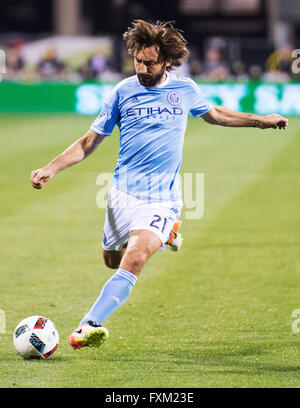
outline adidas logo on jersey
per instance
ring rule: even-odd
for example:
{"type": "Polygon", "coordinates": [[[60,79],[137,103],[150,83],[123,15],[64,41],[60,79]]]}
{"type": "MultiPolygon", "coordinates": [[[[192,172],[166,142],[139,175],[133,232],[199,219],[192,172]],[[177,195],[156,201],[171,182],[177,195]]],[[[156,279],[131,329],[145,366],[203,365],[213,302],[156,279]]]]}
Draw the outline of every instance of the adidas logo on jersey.
{"type": "Polygon", "coordinates": [[[130,102],[135,103],[139,102],[138,98],[135,96],[131,98],[130,101],[130,102]]]}

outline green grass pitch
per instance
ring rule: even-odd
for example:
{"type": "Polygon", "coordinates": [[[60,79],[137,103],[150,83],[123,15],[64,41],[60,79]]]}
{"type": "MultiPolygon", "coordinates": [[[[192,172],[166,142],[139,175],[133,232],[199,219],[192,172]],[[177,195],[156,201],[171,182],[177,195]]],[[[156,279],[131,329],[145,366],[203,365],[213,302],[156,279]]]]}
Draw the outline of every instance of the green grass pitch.
{"type": "Polygon", "coordinates": [[[103,284],[113,272],[103,265],[100,248],[105,211],[96,206],[96,196],[101,186],[95,185],[98,173],[113,171],[118,154],[118,131],[103,142],[95,153],[83,162],[59,174],[40,191],[34,190],[29,183],[30,171],[43,166],[88,130],[93,118],[73,115],[1,115],[0,185],[1,203],[0,215],[1,241],[0,253],[1,289],[0,308],[5,314],[6,330],[0,334],[1,387],[274,387],[300,387],[300,334],[292,333],[292,311],[300,308],[300,205],[299,119],[291,118],[287,131],[223,128],[206,124],[200,119],[190,119],[185,139],[183,164],[180,172],[205,173],[205,212],[200,220],[185,219],[185,208],[182,213],[184,244],[180,252],[160,251],[147,263],[128,301],[105,322],[111,337],[101,348],[73,351],[67,342],[67,337],[95,300],[103,284]],[[56,324],[60,337],[60,345],[52,358],[44,361],[23,361],[15,352],[12,341],[13,329],[22,318],[35,314],[46,316],[56,324]]]}

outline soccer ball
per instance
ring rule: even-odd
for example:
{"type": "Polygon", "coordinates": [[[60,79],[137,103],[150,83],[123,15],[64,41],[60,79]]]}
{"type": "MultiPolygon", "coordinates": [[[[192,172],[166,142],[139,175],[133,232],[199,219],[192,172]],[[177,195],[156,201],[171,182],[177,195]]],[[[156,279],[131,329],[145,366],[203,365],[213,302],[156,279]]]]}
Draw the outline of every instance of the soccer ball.
{"type": "Polygon", "coordinates": [[[46,359],[53,355],[59,344],[59,336],[56,328],[52,321],[47,318],[38,315],[36,316],[31,316],[26,318],[19,323],[14,331],[13,337],[13,341],[16,351],[25,359],[46,359]]]}

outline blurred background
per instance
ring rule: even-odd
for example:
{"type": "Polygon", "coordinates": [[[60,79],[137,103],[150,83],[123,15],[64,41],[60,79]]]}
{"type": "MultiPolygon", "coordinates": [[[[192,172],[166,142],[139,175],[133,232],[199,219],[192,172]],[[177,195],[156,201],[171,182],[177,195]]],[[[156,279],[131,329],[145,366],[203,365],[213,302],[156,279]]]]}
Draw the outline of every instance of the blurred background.
{"type": "Polygon", "coordinates": [[[236,109],[268,113],[264,98],[270,98],[270,111],[276,110],[286,114],[300,114],[300,92],[297,82],[300,78],[298,70],[291,71],[291,66],[296,57],[292,55],[294,49],[300,48],[300,2],[295,0],[151,0],[74,0],[0,0],[0,48],[4,51],[6,66],[0,77],[0,93],[6,96],[0,103],[0,111],[40,110],[45,111],[76,111],[83,114],[95,114],[114,83],[134,73],[132,59],[127,56],[122,35],[133,20],[139,18],[150,20],[176,21],[176,26],[184,31],[191,54],[189,60],[176,73],[191,77],[203,85],[203,92],[216,103],[236,109]],[[63,84],[62,101],[54,103],[53,82],[63,84]],[[40,99],[41,103],[36,106],[28,88],[29,83],[35,84],[35,100],[40,99]],[[19,95],[19,102],[8,97],[7,93],[19,95]],[[89,85],[79,89],[79,84],[89,85]],[[48,94],[48,102],[42,98],[48,94]],[[90,102],[81,102],[88,97],[90,102]]]}

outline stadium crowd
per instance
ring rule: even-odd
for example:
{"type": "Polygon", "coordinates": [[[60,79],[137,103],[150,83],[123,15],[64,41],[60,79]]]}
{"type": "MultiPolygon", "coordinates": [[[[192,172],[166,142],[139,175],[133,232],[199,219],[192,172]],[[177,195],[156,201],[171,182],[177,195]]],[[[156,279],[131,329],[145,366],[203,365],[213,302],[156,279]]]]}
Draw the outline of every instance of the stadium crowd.
{"type": "MultiPolygon", "coordinates": [[[[55,48],[51,47],[44,52],[35,66],[29,66],[26,62],[22,54],[22,44],[16,44],[6,50],[6,71],[3,80],[22,81],[62,80],[65,81],[104,81],[117,80],[134,74],[134,68],[132,58],[128,57],[124,49],[120,52],[117,64],[115,59],[107,57],[98,51],[86,59],[83,65],[75,67],[58,57],[55,48]]],[[[246,65],[244,61],[238,60],[231,62],[223,58],[222,49],[217,47],[210,47],[204,53],[203,59],[199,58],[197,54],[192,52],[190,58],[180,69],[180,73],[198,80],[209,81],[214,81],[231,80],[238,81],[257,80],[269,82],[284,82],[293,79],[298,79],[300,76],[292,72],[291,65],[293,61],[292,54],[293,47],[292,44],[285,44],[281,49],[275,50],[266,58],[264,66],[255,62],[246,65]]]]}

